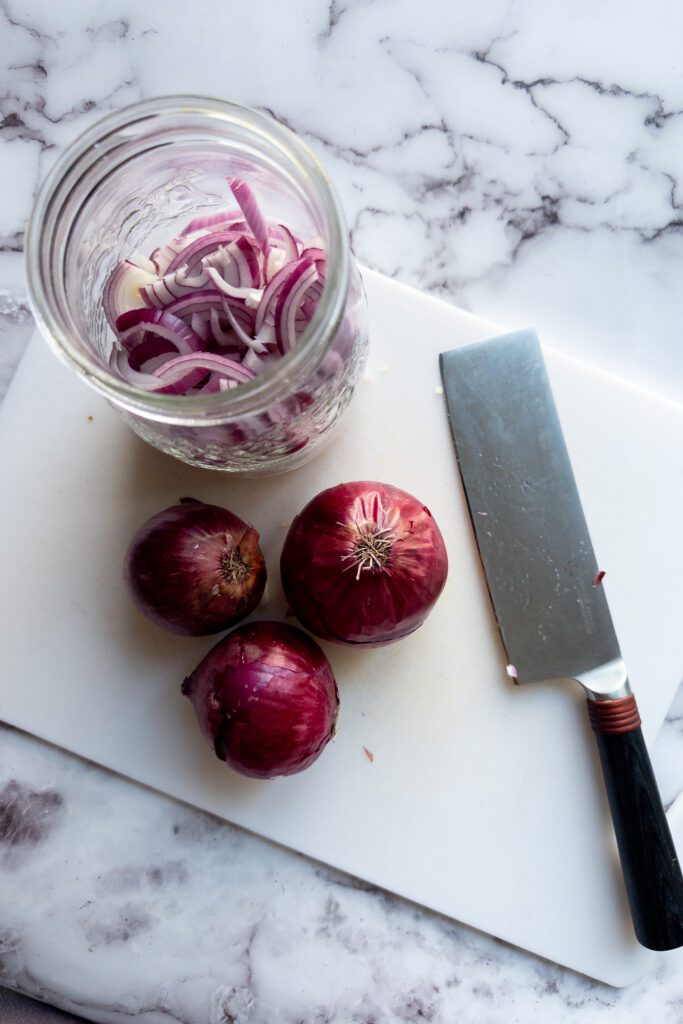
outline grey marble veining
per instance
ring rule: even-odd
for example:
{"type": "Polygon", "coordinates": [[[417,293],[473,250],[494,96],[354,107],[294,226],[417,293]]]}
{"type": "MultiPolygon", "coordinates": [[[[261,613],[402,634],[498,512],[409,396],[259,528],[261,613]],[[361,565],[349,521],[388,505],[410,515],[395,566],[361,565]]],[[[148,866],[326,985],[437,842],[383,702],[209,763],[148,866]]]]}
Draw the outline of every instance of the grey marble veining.
{"type": "MultiPolygon", "coordinates": [[[[669,0],[652,11],[639,0],[601,4],[500,0],[481,5],[372,0],[240,5],[214,1],[193,8],[174,0],[159,8],[118,0],[94,7],[77,0],[58,5],[0,0],[0,394],[4,393],[31,329],[21,265],[24,226],[38,182],[60,148],[107,110],[146,96],[181,91],[220,95],[271,111],[301,134],[318,153],[338,186],[359,260],[510,327],[534,322],[547,343],[680,400],[683,395],[683,289],[683,80],[678,71],[683,12],[669,0]]],[[[0,731],[0,982],[94,1020],[156,1024],[381,1024],[408,1021],[516,1022],[683,1021],[683,977],[680,956],[661,956],[655,974],[623,993],[608,989],[329,870],[143,789],[10,729],[0,731]]],[[[666,802],[683,787],[683,694],[679,694],[652,753],[666,802]]]]}
{"type": "Polygon", "coordinates": [[[0,939],[0,981],[98,1021],[229,1024],[292,1024],[296,1022],[507,1021],[600,1022],[618,1010],[619,1020],[680,1019],[680,958],[662,957],[654,976],[622,992],[591,982],[226,825],[12,731],[4,732],[0,765],[0,904],[4,908],[0,939]]]}

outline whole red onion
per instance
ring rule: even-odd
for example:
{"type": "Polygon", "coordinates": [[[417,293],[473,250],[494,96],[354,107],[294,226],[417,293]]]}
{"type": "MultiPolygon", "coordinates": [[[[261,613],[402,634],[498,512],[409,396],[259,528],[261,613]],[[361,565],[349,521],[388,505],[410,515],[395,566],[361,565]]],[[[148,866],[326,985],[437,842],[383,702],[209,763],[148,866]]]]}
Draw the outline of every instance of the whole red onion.
{"type": "Polygon", "coordinates": [[[442,535],[428,508],[407,492],[387,484],[363,481],[340,484],[317,495],[295,519],[288,532],[281,558],[282,583],[290,606],[304,626],[319,637],[350,645],[380,646],[392,642],[416,630],[428,615],[445,585],[449,563],[442,535]]]}
{"type": "Polygon", "coordinates": [[[330,666],[319,645],[298,628],[276,622],[262,621],[241,626],[219,642],[182,684],[182,692],[192,700],[201,730],[219,758],[244,775],[259,778],[270,778],[302,771],[316,760],[334,733],[339,704],[336,683],[330,666]]]}
{"type": "Polygon", "coordinates": [[[185,497],[179,504],[168,508],[149,519],[133,537],[125,558],[124,573],[133,600],[140,611],[157,624],[173,632],[188,635],[203,635],[221,631],[240,621],[256,607],[262,597],[266,581],[266,566],[259,544],[259,532],[226,509],[185,497]]]}

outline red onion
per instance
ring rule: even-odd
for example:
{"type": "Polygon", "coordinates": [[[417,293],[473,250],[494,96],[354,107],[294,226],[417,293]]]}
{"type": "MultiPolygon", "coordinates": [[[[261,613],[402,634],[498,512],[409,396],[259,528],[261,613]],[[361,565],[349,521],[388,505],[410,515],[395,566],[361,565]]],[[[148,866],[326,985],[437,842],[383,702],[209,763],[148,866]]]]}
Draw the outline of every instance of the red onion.
{"type": "Polygon", "coordinates": [[[157,279],[152,273],[138,266],[132,260],[125,260],[116,267],[107,280],[104,290],[102,302],[105,315],[112,329],[116,331],[116,321],[124,312],[145,306],[140,289],[157,279]]]}
{"type": "Polygon", "coordinates": [[[180,237],[186,236],[201,231],[210,229],[214,231],[221,229],[226,229],[234,223],[243,219],[243,214],[241,210],[224,210],[207,215],[199,216],[191,220],[180,233],[180,237]]]}
{"type": "Polygon", "coordinates": [[[309,290],[318,280],[318,275],[314,262],[303,258],[294,265],[294,269],[285,285],[280,289],[275,310],[275,330],[278,347],[283,354],[294,345],[297,339],[295,324],[296,316],[304,301],[309,290]]]}
{"type": "Polygon", "coordinates": [[[119,340],[130,353],[132,347],[131,340],[146,333],[151,333],[173,343],[176,355],[200,351],[201,339],[178,317],[167,311],[148,309],[134,309],[121,314],[116,321],[116,328],[119,340]]]}
{"type": "Polygon", "coordinates": [[[269,778],[297,773],[313,763],[334,734],[339,702],[336,684],[330,665],[317,643],[297,628],[275,622],[262,621],[241,626],[219,642],[207,655],[182,685],[182,691],[193,703],[201,731],[220,759],[242,774],[257,778],[269,778]]]}
{"type": "Polygon", "coordinates": [[[362,481],[342,484],[319,493],[294,520],[287,535],[281,558],[282,583],[291,608],[305,627],[322,638],[350,645],[379,646],[394,641],[416,630],[427,617],[445,585],[448,567],[447,553],[441,532],[426,506],[405,491],[383,483],[362,481]]]}
{"type": "Polygon", "coordinates": [[[268,245],[268,232],[254,194],[248,184],[239,178],[228,178],[227,182],[255,238],[262,250],[267,251],[268,245]]]}
{"type": "Polygon", "coordinates": [[[187,389],[209,374],[214,376],[214,383],[217,390],[221,380],[237,383],[244,383],[256,377],[254,372],[241,363],[221,355],[204,352],[198,352],[170,359],[153,371],[153,375],[163,381],[165,385],[163,391],[167,393],[185,393],[187,389]],[[189,374],[198,375],[188,382],[189,374]]]}
{"type": "Polygon", "coordinates": [[[137,254],[115,267],[104,287],[103,302],[106,318],[117,336],[108,363],[123,379],[143,390],[179,394],[215,392],[244,382],[292,349],[313,317],[325,285],[326,254],[316,237],[305,244],[284,224],[269,225],[262,214],[250,186],[239,178],[228,178],[227,183],[239,208],[194,217],[178,235],[146,257],[137,254]],[[169,388],[159,384],[165,363],[192,352],[217,352],[245,365],[246,375],[229,379],[214,370],[177,377],[169,388]]]}
{"type": "Polygon", "coordinates": [[[173,632],[188,635],[203,635],[221,631],[240,621],[258,605],[266,584],[266,566],[259,544],[259,534],[255,529],[224,508],[186,497],[178,504],[155,515],[142,526],[133,539],[126,554],[124,574],[134,602],[140,611],[157,624],[173,632]]]}

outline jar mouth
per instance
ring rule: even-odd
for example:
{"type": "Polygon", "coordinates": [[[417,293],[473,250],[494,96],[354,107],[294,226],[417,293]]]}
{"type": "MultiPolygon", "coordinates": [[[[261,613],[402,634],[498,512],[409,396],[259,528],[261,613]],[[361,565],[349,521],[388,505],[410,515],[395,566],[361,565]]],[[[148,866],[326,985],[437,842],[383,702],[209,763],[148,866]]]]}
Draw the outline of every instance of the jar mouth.
{"type": "Polygon", "coordinates": [[[94,388],[117,404],[149,419],[189,426],[228,421],[277,399],[316,360],[323,357],[343,319],[349,279],[348,246],[343,214],[331,181],[311,150],[293,131],[261,112],[232,102],[201,96],[173,95],[135,103],[103,117],[77,139],[59,157],[39,189],[27,227],[25,253],[29,298],[38,327],[57,356],[75,369],[94,388]],[[90,344],[71,318],[63,285],[63,269],[72,223],[82,204],[113,170],[141,151],[135,147],[145,140],[158,139],[159,122],[165,119],[177,118],[196,133],[198,120],[210,127],[212,138],[227,137],[236,129],[266,143],[301,173],[323,215],[327,231],[326,280],[318,306],[295,346],[273,365],[252,380],[230,390],[205,395],[169,395],[143,391],[112,373],[89,352],[90,344]],[[102,175],[93,185],[92,174],[101,163],[102,175]],[[74,334],[87,343],[76,344],[74,334]]]}

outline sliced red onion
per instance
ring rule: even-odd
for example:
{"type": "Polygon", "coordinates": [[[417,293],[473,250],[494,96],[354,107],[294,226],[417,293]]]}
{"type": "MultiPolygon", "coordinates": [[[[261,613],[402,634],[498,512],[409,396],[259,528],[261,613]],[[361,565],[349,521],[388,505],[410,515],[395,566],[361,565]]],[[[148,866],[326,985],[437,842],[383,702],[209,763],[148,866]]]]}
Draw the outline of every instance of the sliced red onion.
{"type": "Polygon", "coordinates": [[[280,291],[275,310],[275,330],[278,347],[283,354],[292,349],[296,341],[296,316],[309,288],[317,279],[317,271],[314,263],[307,259],[302,258],[280,291]]]}
{"type": "MultiPolygon", "coordinates": [[[[190,294],[198,290],[202,286],[202,282],[193,281],[189,282],[181,267],[180,270],[170,273],[147,284],[140,288],[140,293],[148,308],[157,309],[163,309],[176,299],[190,294]]],[[[208,283],[206,276],[203,283],[208,283]]]]}
{"type": "Polygon", "coordinates": [[[286,255],[282,249],[273,246],[269,251],[267,260],[265,261],[264,274],[264,278],[266,283],[272,279],[275,275],[287,265],[286,255]]]}
{"type": "Polygon", "coordinates": [[[227,182],[253,234],[265,254],[269,248],[268,230],[259,208],[254,194],[248,184],[240,178],[228,178],[227,182]]]}
{"type": "Polygon", "coordinates": [[[103,294],[103,307],[107,320],[114,331],[116,331],[116,322],[119,316],[130,310],[144,307],[145,301],[141,294],[141,289],[156,280],[154,274],[136,265],[132,260],[125,260],[117,266],[108,277],[103,294]]]}
{"type": "Polygon", "coordinates": [[[262,355],[258,354],[254,348],[250,348],[243,357],[242,361],[242,365],[252,371],[256,375],[260,374],[267,367],[268,363],[266,359],[264,359],[262,355]]]}
{"type": "Polygon", "coordinates": [[[245,333],[249,336],[250,340],[253,339],[255,332],[255,309],[246,305],[243,299],[223,295],[223,307],[227,317],[232,322],[233,319],[237,322],[245,333]]]}
{"type": "Polygon", "coordinates": [[[301,256],[312,260],[317,264],[323,264],[323,269],[327,259],[325,251],[321,248],[316,246],[307,246],[301,251],[301,256]]]}
{"type": "Polygon", "coordinates": [[[276,350],[275,329],[274,324],[268,323],[264,323],[256,335],[256,340],[268,349],[276,350]]]}
{"type": "Polygon", "coordinates": [[[241,237],[237,232],[229,231],[214,232],[197,238],[190,242],[178,252],[167,269],[168,274],[182,267],[187,268],[187,275],[191,276],[201,269],[202,259],[241,237]]]}
{"type": "Polygon", "coordinates": [[[298,260],[300,254],[297,242],[291,231],[283,224],[278,224],[278,228],[282,234],[282,243],[280,247],[284,253],[286,262],[292,262],[298,260]]]}
{"type": "Polygon", "coordinates": [[[223,294],[216,289],[202,289],[190,293],[173,300],[165,307],[166,311],[179,317],[183,317],[198,313],[208,313],[212,308],[223,309],[223,294]]]}
{"type": "Polygon", "coordinates": [[[277,272],[267,285],[262,294],[259,305],[256,311],[255,328],[256,333],[259,334],[264,323],[274,324],[275,304],[280,291],[298,265],[290,263],[277,272]]]}
{"type": "Polygon", "coordinates": [[[265,221],[248,183],[233,177],[228,182],[240,209],[214,211],[189,221],[178,236],[154,250],[149,259],[139,254],[116,267],[107,281],[103,301],[108,321],[120,339],[111,353],[111,364],[127,381],[143,389],[181,394],[191,390],[208,392],[231,389],[252,378],[295,344],[316,310],[324,285],[325,253],[317,238],[304,245],[285,224],[265,221]],[[220,367],[182,361],[182,357],[201,354],[227,361],[220,367]]]}
{"type": "Polygon", "coordinates": [[[224,282],[234,288],[240,287],[240,263],[243,259],[241,254],[237,255],[234,248],[221,247],[204,258],[203,263],[204,272],[208,274],[209,269],[216,270],[224,282]]]}
{"type": "Polygon", "coordinates": [[[208,266],[206,270],[207,277],[222,293],[232,298],[241,298],[247,305],[252,304],[256,309],[261,300],[261,294],[260,290],[249,287],[237,287],[229,284],[214,267],[208,266]]]}
{"type": "Polygon", "coordinates": [[[223,328],[220,323],[220,312],[225,318],[226,316],[223,306],[220,311],[213,308],[210,313],[209,327],[212,338],[217,343],[224,346],[229,344],[234,340],[230,330],[223,328]]]}
{"type": "Polygon", "coordinates": [[[127,350],[127,358],[129,366],[132,370],[148,374],[169,359],[178,354],[178,350],[174,342],[168,339],[145,332],[137,343],[127,350]]]}
{"type": "Polygon", "coordinates": [[[116,322],[116,329],[121,343],[126,349],[130,348],[130,340],[136,335],[142,332],[156,335],[173,343],[181,354],[200,351],[202,342],[200,337],[180,318],[164,310],[139,309],[129,311],[121,315],[116,322]]]}
{"type": "Polygon", "coordinates": [[[112,351],[109,361],[109,365],[117,370],[120,376],[128,383],[144,391],[158,391],[162,389],[164,385],[158,378],[147,372],[140,372],[132,368],[129,362],[129,354],[116,346],[112,351]]]}
{"type": "Polygon", "coordinates": [[[245,287],[260,288],[262,279],[262,272],[252,243],[245,236],[241,236],[234,244],[234,254],[239,273],[239,285],[245,287]]]}
{"type": "Polygon", "coordinates": [[[205,352],[199,352],[180,356],[170,360],[156,370],[153,375],[163,380],[167,384],[173,384],[180,380],[190,371],[201,370],[203,374],[210,373],[222,374],[227,380],[233,380],[238,383],[245,383],[253,379],[256,375],[241,363],[221,355],[205,352]]]}
{"type": "Polygon", "coordinates": [[[322,296],[325,284],[324,279],[319,276],[318,280],[310,286],[308,294],[308,299],[317,303],[322,296]]]}
{"type": "Polygon", "coordinates": [[[190,318],[190,327],[201,339],[203,345],[207,345],[211,339],[212,335],[210,324],[208,320],[203,317],[200,313],[194,312],[190,318]]]}
{"type": "Polygon", "coordinates": [[[296,318],[297,333],[309,323],[313,317],[316,311],[318,302],[306,297],[300,308],[300,312],[296,318]]]}
{"type": "Polygon", "coordinates": [[[190,239],[182,237],[175,237],[163,246],[154,250],[150,255],[150,259],[157,269],[157,273],[160,277],[167,272],[171,263],[180,252],[189,245],[190,239]]]}
{"type": "MultiPolygon", "coordinates": [[[[226,297],[224,308],[224,312],[232,329],[242,343],[246,346],[248,350],[253,349],[259,352],[265,351],[265,347],[261,341],[252,337],[248,330],[243,327],[239,321],[237,314],[226,297]]],[[[212,328],[214,336],[217,341],[217,329],[214,320],[215,311],[212,311],[212,328]]]]}
{"type": "Polygon", "coordinates": [[[218,211],[207,215],[201,215],[191,220],[181,232],[181,236],[185,236],[193,234],[200,231],[210,230],[215,231],[221,228],[226,228],[231,227],[236,221],[242,221],[244,215],[241,210],[233,210],[218,211]]]}
{"type": "Polygon", "coordinates": [[[136,252],[131,258],[132,262],[149,273],[156,276],[157,272],[157,268],[154,262],[149,258],[140,253],[136,252]]]}
{"type": "Polygon", "coordinates": [[[160,276],[166,273],[170,265],[176,254],[174,250],[169,246],[165,246],[154,250],[150,257],[151,261],[155,267],[156,271],[156,276],[160,276]]]}

